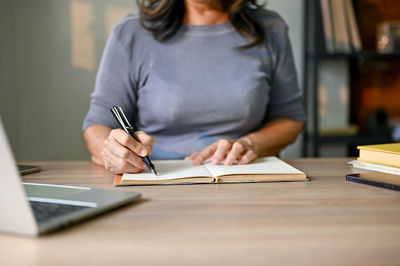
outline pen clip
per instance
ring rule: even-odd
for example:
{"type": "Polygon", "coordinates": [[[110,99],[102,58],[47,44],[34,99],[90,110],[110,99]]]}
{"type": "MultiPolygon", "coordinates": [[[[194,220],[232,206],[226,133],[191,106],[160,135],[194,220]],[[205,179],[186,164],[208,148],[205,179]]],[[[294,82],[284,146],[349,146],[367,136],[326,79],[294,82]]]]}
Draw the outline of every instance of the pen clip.
{"type": "Polygon", "coordinates": [[[122,128],[126,133],[130,133],[129,132],[128,128],[132,128],[128,121],[127,120],[121,108],[115,106],[111,108],[111,111],[114,116],[122,128]],[[121,117],[121,113],[122,111],[122,115],[121,117]]]}
{"type": "Polygon", "coordinates": [[[132,126],[127,118],[124,113],[121,107],[117,107],[118,112],[122,120],[123,120],[125,125],[127,126],[125,127],[129,127],[133,129],[133,126],[132,126]]]}

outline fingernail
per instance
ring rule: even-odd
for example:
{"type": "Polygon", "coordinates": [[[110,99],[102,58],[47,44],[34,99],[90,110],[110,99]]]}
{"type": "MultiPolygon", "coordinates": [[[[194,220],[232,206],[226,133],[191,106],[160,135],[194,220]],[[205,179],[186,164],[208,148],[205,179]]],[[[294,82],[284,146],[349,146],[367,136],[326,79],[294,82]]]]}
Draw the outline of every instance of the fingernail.
{"type": "Polygon", "coordinates": [[[212,162],[212,164],[218,165],[219,164],[219,160],[217,159],[213,159],[212,162]]]}
{"type": "Polygon", "coordinates": [[[143,148],[143,149],[140,150],[140,154],[138,155],[142,156],[146,156],[147,154],[147,150],[143,148]]]}
{"type": "Polygon", "coordinates": [[[232,164],[231,160],[225,160],[224,164],[227,165],[231,165],[232,164]]]}
{"type": "Polygon", "coordinates": [[[200,165],[201,161],[199,160],[194,160],[193,163],[193,165],[200,165]]]}

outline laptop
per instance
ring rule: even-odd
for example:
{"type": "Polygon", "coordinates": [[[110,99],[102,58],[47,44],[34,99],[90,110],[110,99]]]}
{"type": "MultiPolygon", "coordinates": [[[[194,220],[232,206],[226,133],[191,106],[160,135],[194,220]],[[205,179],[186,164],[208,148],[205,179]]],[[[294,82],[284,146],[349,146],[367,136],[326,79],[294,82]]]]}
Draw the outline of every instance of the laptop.
{"type": "Polygon", "coordinates": [[[3,124],[0,117],[0,211],[1,215],[0,224],[0,232],[32,236],[36,236],[58,230],[110,210],[132,202],[140,198],[141,194],[136,192],[121,191],[113,190],[103,190],[86,187],[54,185],[48,184],[26,183],[21,183],[21,178],[15,161],[9,145],[3,124]]]}

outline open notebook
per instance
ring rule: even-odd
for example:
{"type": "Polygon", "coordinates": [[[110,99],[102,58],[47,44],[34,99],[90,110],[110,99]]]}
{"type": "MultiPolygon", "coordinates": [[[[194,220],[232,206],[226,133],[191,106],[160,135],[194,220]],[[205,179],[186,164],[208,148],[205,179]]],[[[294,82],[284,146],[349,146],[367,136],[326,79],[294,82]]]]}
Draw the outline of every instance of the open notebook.
{"type": "Polygon", "coordinates": [[[243,165],[234,165],[228,166],[208,164],[197,166],[192,166],[192,161],[180,160],[167,160],[153,161],[159,176],[156,176],[148,170],[142,173],[117,175],[114,181],[114,186],[155,184],[177,184],[200,183],[220,183],[243,182],[260,182],[283,181],[303,181],[308,180],[304,173],[274,156],[260,158],[249,164],[243,165]]]}

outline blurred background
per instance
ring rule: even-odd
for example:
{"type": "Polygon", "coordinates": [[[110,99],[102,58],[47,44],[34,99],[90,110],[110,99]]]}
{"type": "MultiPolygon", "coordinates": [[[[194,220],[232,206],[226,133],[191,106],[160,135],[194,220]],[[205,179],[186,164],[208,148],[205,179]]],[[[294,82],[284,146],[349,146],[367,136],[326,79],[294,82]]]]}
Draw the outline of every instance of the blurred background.
{"type": "MultiPolygon", "coordinates": [[[[306,129],[294,144],[285,149],[281,154],[283,158],[302,157],[340,157],[357,155],[357,145],[400,141],[400,0],[267,0],[267,8],[276,11],[287,21],[301,88],[304,92],[308,118],[306,129]]],[[[128,13],[137,11],[136,0],[0,0],[0,112],[17,160],[86,160],[90,158],[83,139],[81,129],[83,119],[87,112],[97,70],[108,35],[114,23],[128,13]]]]}
{"type": "MultiPolygon", "coordinates": [[[[128,13],[137,11],[136,0],[0,0],[0,7],[0,112],[17,160],[84,160],[90,158],[83,139],[81,129],[83,119],[89,107],[90,94],[93,90],[96,73],[107,37],[114,23],[128,13]]],[[[297,68],[301,72],[302,36],[302,0],[275,0],[268,2],[268,8],[278,11],[286,20],[290,27],[290,34],[295,52],[297,68]]],[[[297,144],[286,152],[296,157],[300,152],[300,146],[297,144]]]]}

